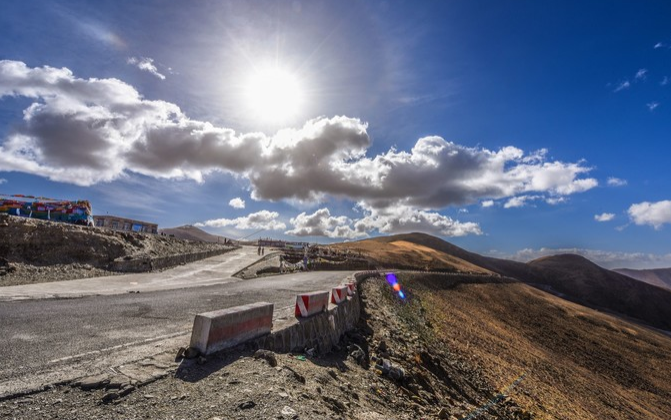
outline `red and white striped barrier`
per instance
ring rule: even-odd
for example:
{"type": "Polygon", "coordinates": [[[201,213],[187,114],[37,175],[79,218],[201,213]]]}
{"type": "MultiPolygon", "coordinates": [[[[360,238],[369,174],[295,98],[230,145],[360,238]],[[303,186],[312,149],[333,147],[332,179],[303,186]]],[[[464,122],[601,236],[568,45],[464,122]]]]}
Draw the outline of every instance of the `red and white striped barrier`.
{"type": "Polygon", "coordinates": [[[331,294],[331,303],[338,304],[342,303],[342,302],[346,301],[347,297],[347,291],[348,287],[346,286],[340,286],[332,289],[331,294]]]}
{"type": "Polygon", "coordinates": [[[354,282],[348,282],[350,283],[346,283],[347,288],[347,292],[348,296],[352,296],[356,294],[356,283],[354,282]]]}
{"type": "Polygon", "coordinates": [[[304,318],[321,312],[327,309],[329,300],[329,291],[318,291],[316,292],[308,293],[297,295],[296,299],[295,316],[304,318]]]}

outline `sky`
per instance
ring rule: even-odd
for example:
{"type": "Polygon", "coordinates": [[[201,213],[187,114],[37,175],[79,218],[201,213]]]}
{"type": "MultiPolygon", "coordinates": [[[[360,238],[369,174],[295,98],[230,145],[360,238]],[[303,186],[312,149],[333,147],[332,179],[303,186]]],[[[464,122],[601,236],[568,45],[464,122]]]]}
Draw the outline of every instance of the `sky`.
{"type": "Polygon", "coordinates": [[[158,223],[160,228],[191,224],[234,239],[268,237],[324,243],[416,231],[430,233],[471,251],[524,261],[557,253],[579,253],[606,267],[671,267],[671,5],[668,1],[360,1],[98,1],[25,0],[5,3],[0,19],[0,193],[91,200],[94,214],[110,214],[158,223]]]}

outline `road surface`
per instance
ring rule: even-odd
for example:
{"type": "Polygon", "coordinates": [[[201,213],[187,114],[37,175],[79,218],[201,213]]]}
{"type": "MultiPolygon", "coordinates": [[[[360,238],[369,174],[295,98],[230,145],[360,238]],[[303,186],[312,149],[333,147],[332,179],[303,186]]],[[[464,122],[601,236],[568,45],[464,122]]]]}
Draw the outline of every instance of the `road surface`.
{"type": "MultiPolygon", "coordinates": [[[[222,264],[221,256],[158,273],[107,277],[103,282],[99,279],[87,279],[98,287],[87,286],[78,289],[76,285],[85,281],[59,282],[72,284],[64,288],[60,284],[58,296],[81,296],[74,298],[44,298],[52,292],[44,293],[31,289],[12,295],[21,299],[0,301],[0,346],[3,350],[3,362],[0,366],[0,397],[14,392],[89,374],[91,370],[102,369],[188,345],[194,314],[260,301],[275,303],[274,325],[291,319],[296,293],[327,289],[340,284],[351,272],[310,272],[243,280],[229,276],[249,263],[248,258],[235,258],[233,263],[222,264]],[[194,280],[185,281],[187,272],[193,273],[194,280]],[[140,290],[140,293],[128,293],[127,290],[140,290]],[[105,282],[113,280],[113,286],[105,282]]],[[[6,299],[12,294],[1,289],[16,289],[8,287],[0,289],[6,299]]],[[[43,284],[44,290],[52,290],[53,284],[43,284]]]]}
{"type": "Polygon", "coordinates": [[[220,255],[162,271],[146,273],[139,273],[74,280],[4,287],[0,287],[0,300],[10,300],[61,297],[77,297],[91,295],[106,295],[124,293],[135,291],[144,292],[219,284],[237,280],[231,276],[243,268],[260,259],[255,247],[242,247],[242,248],[220,255]]]}

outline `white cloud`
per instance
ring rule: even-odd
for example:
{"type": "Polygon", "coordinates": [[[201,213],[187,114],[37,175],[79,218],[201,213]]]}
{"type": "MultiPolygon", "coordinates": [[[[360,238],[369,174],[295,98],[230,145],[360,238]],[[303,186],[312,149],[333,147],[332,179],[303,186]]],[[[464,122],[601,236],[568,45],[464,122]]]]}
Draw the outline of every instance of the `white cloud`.
{"type": "Polygon", "coordinates": [[[546,203],[550,204],[551,205],[556,205],[564,203],[568,200],[567,199],[566,197],[550,197],[545,199],[546,203]]]}
{"type": "Polygon", "coordinates": [[[580,248],[542,248],[538,249],[524,249],[519,251],[512,255],[498,252],[491,252],[490,255],[499,258],[505,258],[523,262],[527,262],[541,257],[564,254],[575,254],[580,255],[605,268],[638,268],[667,267],[671,266],[671,254],[630,253],[624,252],[597,250],[580,248]]]}
{"type": "Polygon", "coordinates": [[[648,70],[643,68],[641,69],[639,69],[635,75],[635,80],[645,80],[647,76],[648,70]]]}
{"type": "Polygon", "coordinates": [[[492,200],[485,200],[481,202],[481,206],[484,208],[488,208],[494,206],[495,202],[492,200]]]}
{"type": "Polygon", "coordinates": [[[367,155],[371,143],[366,124],[358,119],[341,116],[309,120],[302,127],[284,129],[271,136],[260,133],[240,134],[231,129],[188,118],[177,105],[165,101],[145,99],[131,86],[117,79],[83,79],[75,77],[70,70],[48,67],[30,68],[20,61],[0,61],[0,96],[21,96],[35,100],[24,112],[24,118],[0,144],[0,171],[17,171],[84,186],[115,180],[133,173],[164,179],[192,179],[200,182],[211,172],[229,172],[250,182],[252,198],[259,200],[313,202],[327,195],[363,203],[370,211],[369,219],[386,220],[390,216],[381,211],[373,213],[372,209],[403,208],[402,221],[390,222],[389,226],[422,226],[449,235],[478,231],[479,227],[454,221],[430,210],[519,196],[546,195],[556,198],[585,191],[598,185],[596,179],[584,177],[593,169],[581,162],[549,161],[545,149],[528,153],[510,146],[497,150],[463,146],[436,136],[419,138],[409,150],[392,149],[375,155],[367,155]]]}
{"type": "Polygon", "coordinates": [[[606,222],[611,221],[615,218],[615,214],[611,213],[601,213],[603,214],[596,215],[594,216],[594,220],[598,222],[606,222]]]}
{"type": "Polygon", "coordinates": [[[660,48],[664,48],[665,46],[665,44],[661,42],[659,42],[655,44],[653,48],[656,49],[660,48]]]}
{"type": "Polygon", "coordinates": [[[630,88],[631,85],[629,81],[627,79],[619,84],[618,85],[614,90],[614,92],[619,92],[626,89],[630,88]]]}
{"type": "Polygon", "coordinates": [[[657,202],[645,202],[634,204],[632,204],[628,210],[628,213],[632,221],[637,225],[648,225],[652,226],[656,229],[660,229],[665,224],[671,224],[671,200],[664,200],[657,202]]]}
{"type": "Polygon", "coordinates": [[[504,205],[504,208],[508,209],[509,208],[518,208],[526,206],[530,202],[542,198],[539,196],[519,196],[510,198],[504,205]]]}
{"type": "Polygon", "coordinates": [[[8,182],[7,179],[1,178],[0,179],[0,185],[4,184],[8,182]]]}
{"type": "Polygon", "coordinates": [[[246,204],[244,200],[238,197],[234,198],[229,201],[229,206],[230,206],[237,209],[244,209],[246,204]]]}
{"type": "Polygon", "coordinates": [[[661,86],[665,86],[669,84],[669,80],[668,76],[664,76],[660,83],[661,86]]]}
{"type": "Polygon", "coordinates": [[[269,230],[282,230],[286,228],[286,225],[282,222],[278,221],[279,213],[273,211],[261,210],[261,211],[247,215],[247,216],[230,219],[225,218],[209,220],[195,224],[195,226],[202,227],[220,227],[233,226],[237,229],[244,230],[256,230],[260,229],[269,230]]]}
{"type": "Polygon", "coordinates": [[[627,180],[622,179],[614,177],[609,177],[607,180],[607,184],[608,186],[617,187],[625,186],[628,184],[627,180]]]}
{"type": "Polygon", "coordinates": [[[479,224],[471,222],[461,222],[435,212],[415,209],[411,207],[400,205],[383,208],[374,208],[358,203],[364,212],[365,216],[354,223],[356,232],[370,232],[376,230],[380,233],[389,234],[416,232],[423,232],[437,236],[456,237],[471,235],[481,235],[482,231],[479,224]]]}
{"type": "Polygon", "coordinates": [[[458,213],[468,214],[469,212],[470,211],[466,208],[460,208],[458,211],[458,213]]]}
{"type": "Polygon", "coordinates": [[[363,203],[358,203],[358,212],[363,213],[363,217],[354,220],[344,216],[332,216],[328,208],[321,208],[312,214],[302,213],[290,220],[291,225],[295,228],[284,233],[289,235],[300,236],[318,236],[351,239],[368,236],[376,231],[382,234],[392,234],[414,232],[418,231],[445,237],[454,237],[470,235],[481,235],[482,231],[477,223],[461,222],[435,212],[419,210],[406,206],[397,206],[386,209],[380,209],[372,208],[363,203]]]}
{"type": "Polygon", "coordinates": [[[150,73],[161,80],[165,80],[166,76],[160,73],[157,67],[153,64],[154,60],[150,58],[146,57],[130,57],[126,60],[128,64],[135,66],[139,69],[150,73]]]}
{"type": "Polygon", "coordinates": [[[331,215],[328,208],[322,208],[309,215],[303,212],[294,218],[291,218],[290,223],[294,228],[285,232],[287,235],[300,236],[320,236],[332,238],[344,238],[351,239],[364,236],[367,236],[367,232],[357,232],[351,226],[352,220],[344,216],[335,217],[331,215]]]}
{"type": "Polygon", "coordinates": [[[660,104],[657,102],[649,102],[651,103],[647,103],[646,105],[651,112],[655,110],[660,104]]]}

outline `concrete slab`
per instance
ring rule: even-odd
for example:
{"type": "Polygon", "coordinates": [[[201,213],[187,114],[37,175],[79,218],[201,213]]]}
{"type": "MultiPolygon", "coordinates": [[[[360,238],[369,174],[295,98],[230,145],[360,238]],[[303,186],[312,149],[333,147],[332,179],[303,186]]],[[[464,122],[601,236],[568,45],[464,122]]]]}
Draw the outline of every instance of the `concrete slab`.
{"type": "Polygon", "coordinates": [[[199,314],[195,318],[191,337],[190,346],[196,348],[203,354],[210,354],[226,348],[232,347],[245,341],[257,338],[271,331],[274,304],[266,302],[258,302],[256,303],[199,314]]]}

